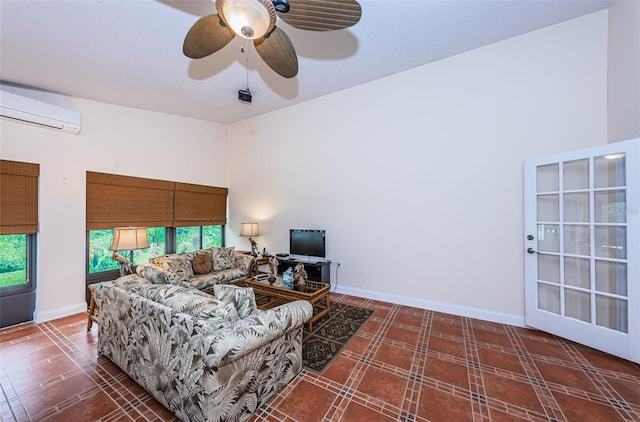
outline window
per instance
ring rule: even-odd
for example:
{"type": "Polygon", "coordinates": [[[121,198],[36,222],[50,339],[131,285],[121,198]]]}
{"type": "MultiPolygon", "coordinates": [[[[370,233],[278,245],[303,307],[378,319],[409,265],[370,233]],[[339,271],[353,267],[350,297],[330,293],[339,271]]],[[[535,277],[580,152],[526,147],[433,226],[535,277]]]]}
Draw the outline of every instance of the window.
{"type": "MultiPolygon", "coordinates": [[[[105,230],[89,230],[88,274],[112,270],[118,270],[121,266],[111,257],[114,252],[109,249],[113,238],[113,229],[105,230]]],[[[147,263],[149,258],[166,254],[166,229],[162,227],[147,228],[147,230],[150,247],[146,249],[131,251],[123,251],[119,253],[129,259],[131,256],[130,252],[133,252],[133,264],[136,265],[147,263]]]]}
{"type": "Polygon", "coordinates": [[[210,226],[202,226],[180,227],[176,228],[176,253],[193,251],[199,249],[215,247],[221,247],[223,244],[223,226],[219,225],[214,225],[210,226]]]}
{"type": "Polygon", "coordinates": [[[35,308],[36,296],[36,277],[38,218],[38,190],[39,164],[0,160],[0,328],[32,320],[35,308]]]}
{"type": "Polygon", "coordinates": [[[220,247],[224,246],[223,236],[224,230],[223,231],[224,226],[220,225],[213,226],[202,226],[203,238],[203,243],[202,248],[220,247]]]}
{"type": "Polygon", "coordinates": [[[142,227],[155,227],[148,230],[150,248],[136,251],[117,251],[122,255],[130,259],[135,266],[148,262],[149,258],[175,252],[183,252],[212,247],[224,246],[224,225],[226,221],[227,188],[92,172],[87,171],[86,176],[87,283],[113,279],[118,276],[119,264],[111,258],[113,252],[109,250],[113,236],[113,227],[137,226],[142,227]]]}
{"type": "Polygon", "coordinates": [[[0,287],[23,286],[27,285],[30,279],[27,262],[28,252],[28,242],[29,236],[25,234],[13,234],[11,235],[0,235],[0,287]]]}
{"type": "MultiPolygon", "coordinates": [[[[209,226],[196,226],[172,228],[159,227],[149,228],[147,230],[150,247],[146,249],[131,251],[117,251],[129,260],[133,254],[132,262],[135,266],[149,262],[150,258],[174,252],[179,253],[193,251],[199,249],[215,247],[222,247],[224,244],[223,240],[224,226],[220,225],[213,225],[209,226]],[[176,239],[173,243],[171,239],[176,239]]],[[[104,230],[89,230],[88,235],[88,274],[107,279],[117,276],[116,272],[121,267],[112,257],[113,251],[109,250],[113,237],[113,229],[104,230]]],[[[94,277],[90,277],[91,281],[99,280],[94,277]]]]}

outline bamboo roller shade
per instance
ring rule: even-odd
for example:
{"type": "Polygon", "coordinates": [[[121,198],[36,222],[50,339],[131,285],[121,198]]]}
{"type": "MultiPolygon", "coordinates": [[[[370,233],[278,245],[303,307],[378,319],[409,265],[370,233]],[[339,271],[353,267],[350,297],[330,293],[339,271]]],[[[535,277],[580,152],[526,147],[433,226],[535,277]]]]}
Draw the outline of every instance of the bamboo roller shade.
{"type": "Polygon", "coordinates": [[[3,160],[0,160],[0,234],[35,234],[38,230],[38,186],[39,164],[35,164],[3,160]]]}
{"type": "Polygon", "coordinates": [[[87,230],[99,230],[122,226],[166,227],[226,224],[226,208],[227,188],[221,188],[150,179],[91,172],[87,172],[86,213],[87,230]]]}
{"type": "Polygon", "coordinates": [[[213,187],[181,183],[176,182],[175,186],[174,209],[174,226],[181,226],[208,225],[222,225],[226,224],[226,208],[228,188],[213,187]]]}

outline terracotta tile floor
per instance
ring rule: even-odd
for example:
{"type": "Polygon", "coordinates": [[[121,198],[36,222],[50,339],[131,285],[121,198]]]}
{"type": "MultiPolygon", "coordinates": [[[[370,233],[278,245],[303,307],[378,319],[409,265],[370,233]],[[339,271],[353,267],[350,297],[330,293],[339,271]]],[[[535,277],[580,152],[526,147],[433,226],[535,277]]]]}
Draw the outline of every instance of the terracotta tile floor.
{"type": "MultiPolygon", "coordinates": [[[[640,366],[540,332],[376,301],[332,294],[332,300],[373,309],[377,311],[322,376],[304,371],[251,417],[253,421],[564,421],[640,421],[640,366]]],[[[96,354],[97,328],[86,332],[86,315],[81,314],[41,324],[28,323],[0,330],[0,416],[2,421],[171,421],[175,418],[112,363],[96,354]]]]}

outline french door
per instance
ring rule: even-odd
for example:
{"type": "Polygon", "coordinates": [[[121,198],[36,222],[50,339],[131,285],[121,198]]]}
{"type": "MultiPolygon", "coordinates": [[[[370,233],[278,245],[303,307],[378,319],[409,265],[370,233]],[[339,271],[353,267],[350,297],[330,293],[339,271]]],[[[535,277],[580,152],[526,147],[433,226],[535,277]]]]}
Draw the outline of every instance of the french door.
{"type": "Polygon", "coordinates": [[[528,160],[525,163],[525,282],[526,324],[626,359],[640,363],[640,138],[592,148],[528,160]]]}

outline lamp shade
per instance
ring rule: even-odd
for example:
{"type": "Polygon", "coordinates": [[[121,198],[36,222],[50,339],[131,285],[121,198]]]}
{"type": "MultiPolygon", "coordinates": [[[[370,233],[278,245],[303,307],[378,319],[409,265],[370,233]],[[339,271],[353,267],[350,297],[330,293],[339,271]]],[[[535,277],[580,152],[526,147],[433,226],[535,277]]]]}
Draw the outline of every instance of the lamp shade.
{"type": "Polygon", "coordinates": [[[259,236],[259,230],[258,223],[242,223],[241,228],[240,236],[259,236]]]}
{"type": "Polygon", "coordinates": [[[121,227],[117,228],[114,228],[114,235],[112,243],[109,249],[113,251],[135,250],[148,248],[150,247],[147,235],[147,229],[143,227],[121,227]]]}

